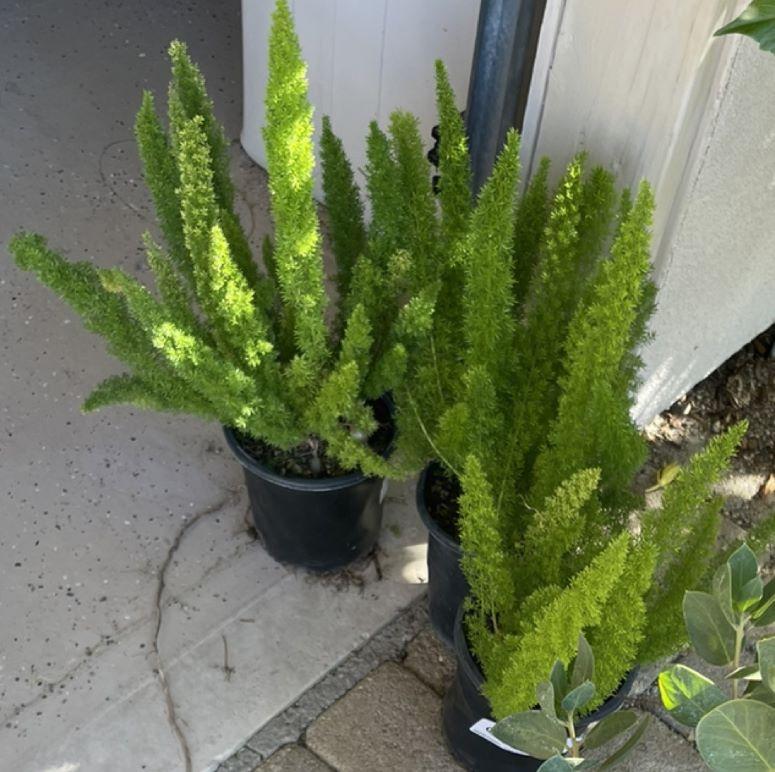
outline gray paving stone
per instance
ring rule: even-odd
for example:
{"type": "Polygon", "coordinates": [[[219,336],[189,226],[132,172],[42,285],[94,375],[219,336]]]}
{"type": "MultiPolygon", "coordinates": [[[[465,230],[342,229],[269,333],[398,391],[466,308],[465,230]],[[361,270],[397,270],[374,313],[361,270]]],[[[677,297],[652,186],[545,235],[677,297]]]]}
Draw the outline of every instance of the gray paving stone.
{"type": "Polygon", "coordinates": [[[656,718],[652,717],[649,728],[641,741],[628,758],[615,768],[620,772],[703,772],[707,768],[691,743],[681,736],[677,734],[656,718]]]}
{"type": "Polygon", "coordinates": [[[306,743],[309,748],[339,772],[450,772],[460,769],[445,748],[440,729],[440,715],[441,701],[437,694],[407,670],[391,662],[382,665],[324,713],[307,731],[306,743]]]}
{"type": "Polygon", "coordinates": [[[287,745],[280,749],[264,762],[255,768],[254,772],[331,772],[331,768],[308,750],[298,745],[287,745]]]}
{"type": "Polygon", "coordinates": [[[252,772],[261,760],[261,756],[248,748],[244,747],[224,762],[219,766],[217,772],[252,772]]]}
{"type": "Polygon", "coordinates": [[[438,693],[443,694],[454,675],[456,666],[455,657],[438,639],[431,630],[424,630],[409,644],[406,657],[403,664],[424,682],[438,693]]]}

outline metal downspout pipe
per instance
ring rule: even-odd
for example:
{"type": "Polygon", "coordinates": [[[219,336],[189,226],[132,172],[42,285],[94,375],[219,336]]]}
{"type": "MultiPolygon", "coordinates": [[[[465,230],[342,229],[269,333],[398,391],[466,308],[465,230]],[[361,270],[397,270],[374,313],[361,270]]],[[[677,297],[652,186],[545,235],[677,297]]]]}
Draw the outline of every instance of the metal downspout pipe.
{"type": "Polygon", "coordinates": [[[503,144],[507,130],[511,127],[522,128],[540,29],[547,0],[482,0],[480,10],[470,79],[466,113],[466,121],[472,162],[473,188],[476,193],[488,177],[496,156],[503,144]]]}

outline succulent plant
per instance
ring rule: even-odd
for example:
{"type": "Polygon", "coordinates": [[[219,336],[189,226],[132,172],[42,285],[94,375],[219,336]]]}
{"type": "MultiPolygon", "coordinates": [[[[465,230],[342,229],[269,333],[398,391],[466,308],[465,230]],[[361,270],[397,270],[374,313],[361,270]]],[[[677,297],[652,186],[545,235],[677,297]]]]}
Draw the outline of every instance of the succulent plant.
{"type": "Polygon", "coordinates": [[[580,634],[577,655],[566,668],[560,660],[556,661],[547,680],[540,683],[535,691],[539,708],[513,714],[499,721],[492,727],[491,732],[495,738],[517,750],[545,761],[538,769],[542,772],[555,772],[574,769],[609,769],[624,759],[640,740],[648,726],[648,716],[640,719],[633,710],[621,710],[608,715],[596,722],[582,735],[577,727],[576,720],[593,702],[596,695],[594,653],[584,636],[580,634]],[[582,753],[586,750],[596,750],[608,745],[616,738],[631,730],[628,739],[610,755],[603,760],[584,759],[582,753]]]}
{"type": "Polygon", "coordinates": [[[731,681],[732,699],[709,678],[682,664],[675,664],[660,673],[658,682],[662,703],[672,717],[695,730],[697,749],[709,768],[718,772],[762,772],[775,769],[775,636],[761,638],[756,645],[756,662],[744,666],[741,660],[747,637],[752,628],[762,628],[775,624],[775,578],[764,584],[756,555],[746,544],[742,544],[715,573],[711,592],[686,592],[683,603],[683,614],[690,641],[697,655],[710,664],[729,668],[726,678],[731,681]]]}

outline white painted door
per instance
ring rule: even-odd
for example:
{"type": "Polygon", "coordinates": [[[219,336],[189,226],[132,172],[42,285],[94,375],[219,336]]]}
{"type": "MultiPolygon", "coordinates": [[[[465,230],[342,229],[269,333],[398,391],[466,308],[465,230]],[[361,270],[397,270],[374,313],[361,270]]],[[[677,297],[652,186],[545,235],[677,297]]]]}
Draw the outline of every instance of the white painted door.
{"type": "MultiPolygon", "coordinates": [[[[304,56],[309,66],[310,97],[315,109],[315,123],[318,130],[322,114],[330,115],[335,132],[341,137],[355,169],[362,169],[365,163],[365,139],[369,122],[374,119],[385,125],[391,111],[398,108],[409,110],[420,118],[424,135],[430,144],[430,129],[436,123],[433,71],[434,60],[440,58],[445,61],[462,109],[466,99],[480,0],[296,0],[291,3],[304,56]]],[[[261,165],[265,163],[261,129],[263,125],[268,31],[274,2],[270,0],[243,0],[244,118],[241,141],[248,154],[261,165]]]]}

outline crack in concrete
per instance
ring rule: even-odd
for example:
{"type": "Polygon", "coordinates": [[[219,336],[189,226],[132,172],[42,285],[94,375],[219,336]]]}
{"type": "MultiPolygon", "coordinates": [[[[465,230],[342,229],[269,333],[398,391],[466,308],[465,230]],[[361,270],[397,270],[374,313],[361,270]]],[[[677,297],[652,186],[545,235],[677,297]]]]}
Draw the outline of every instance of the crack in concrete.
{"type": "Polygon", "coordinates": [[[157,574],[157,583],[154,602],[155,625],[151,643],[151,653],[155,661],[154,671],[164,698],[167,718],[171,730],[178,742],[183,757],[186,772],[193,772],[191,750],[177,714],[176,708],[160,651],[159,642],[163,621],[163,599],[166,587],[166,574],[184,538],[191,528],[207,516],[217,513],[238,502],[240,493],[232,489],[223,499],[211,506],[197,513],[182,525],[175,537],[157,574]]]}

